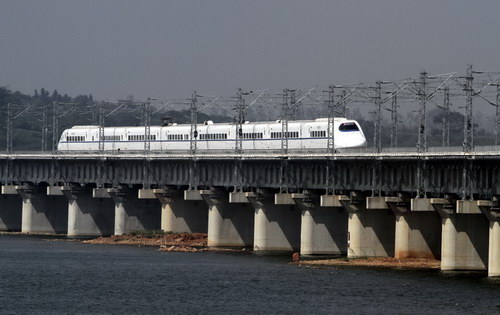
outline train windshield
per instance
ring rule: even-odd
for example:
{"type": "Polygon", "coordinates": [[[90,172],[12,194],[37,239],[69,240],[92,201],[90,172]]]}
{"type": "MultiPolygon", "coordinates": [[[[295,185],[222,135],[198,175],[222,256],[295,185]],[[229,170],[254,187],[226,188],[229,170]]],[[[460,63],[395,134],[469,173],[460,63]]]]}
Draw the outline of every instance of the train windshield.
{"type": "Polygon", "coordinates": [[[344,123],[340,124],[339,129],[341,131],[359,131],[359,129],[356,123],[352,122],[346,122],[348,123],[344,123]]]}

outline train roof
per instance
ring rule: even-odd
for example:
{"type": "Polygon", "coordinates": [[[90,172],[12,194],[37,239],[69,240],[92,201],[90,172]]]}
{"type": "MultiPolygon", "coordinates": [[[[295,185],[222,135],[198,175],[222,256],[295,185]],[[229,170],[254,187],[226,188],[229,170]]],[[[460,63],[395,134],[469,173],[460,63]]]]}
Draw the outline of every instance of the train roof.
{"type": "MultiPolygon", "coordinates": [[[[317,118],[313,120],[290,120],[289,123],[297,122],[302,123],[324,122],[328,122],[328,118],[317,118]]],[[[281,123],[281,120],[277,120],[273,121],[261,121],[253,122],[245,121],[245,124],[270,124],[281,123]]],[[[77,125],[70,128],[73,129],[88,129],[99,128],[99,125],[77,125]]],[[[206,121],[197,125],[223,125],[234,124],[232,123],[213,123],[213,121],[206,121]]],[[[159,127],[180,126],[190,126],[190,124],[180,124],[174,123],[167,126],[151,126],[154,127],[159,127]]],[[[142,128],[145,126],[117,126],[112,128],[142,128]]],[[[333,121],[339,122],[343,121],[347,121],[349,119],[342,117],[335,117],[333,121]]]]}

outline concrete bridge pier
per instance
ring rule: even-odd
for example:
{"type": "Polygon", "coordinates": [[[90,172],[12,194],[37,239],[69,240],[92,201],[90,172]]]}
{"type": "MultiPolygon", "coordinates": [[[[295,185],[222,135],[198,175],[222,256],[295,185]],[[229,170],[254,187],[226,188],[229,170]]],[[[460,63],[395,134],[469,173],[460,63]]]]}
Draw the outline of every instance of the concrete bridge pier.
{"type": "Polygon", "coordinates": [[[481,213],[476,201],[470,200],[459,200],[454,203],[454,200],[437,198],[438,199],[431,199],[431,202],[442,218],[442,238],[441,261],[441,270],[486,270],[488,261],[488,239],[489,223],[485,216],[481,213]]]}
{"type": "Polygon", "coordinates": [[[347,252],[347,230],[348,216],[338,199],[345,196],[328,195],[320,196],[309,194],[292,194],[293,200],[301,211],[301,230],[300,255],[345,255],[347,252]]]}
{"type": "Polygon", "coordinates": [[[233,198],[229,196],[227,192],[220,189],[214,189],[212,190],[189,190],[185,191],[185,200],[199,200],[200,196],[205,201],[208,206],[208,238],[207,242],[209,247],[247,247],[253,245],[253,228],[254,230],[253,210],[246,198],[233,198]]]}
{"type": "Polygon", "coordinates": [[[16,190],[22,199],[22,225],[21,232],[25,233],[44,234],[67,234],[68,218],[68,207],[67,200],[62,196],[48,196],[46,187],[36,186],[16,186],[16,190]]]}
{"type": "Polygon", "coordinates": [[[51,195],[57,195],[62,192],[68,200],[68,236],[108,236],[113,234],[114,230],[114,203],[109,197],[105,198],[99,196],[103,192],[99,192],[94,199],[92,189],[72,186],[63,186],[58,188],[52,187],[48,194],[51,195]]]}
{"type": "Polygon", "coordinates": [[[373,257],[394,257],[395,223],[395,217],[385,202],[384,197],[370,197],[366,198],[361,194],[357,192],[351,192],[349,200],[341,200],[342,204],[349,213],[348,232],[348,251],[347,256],[350,258],[373,257]]]}
{"type": "Polygon", "coordinates": [[[386,197],[385,201],[396,217],[395,240],[395,258],[417,258],[440,259],[441,255],[441,219],[430,203],[430,199],[424,198],[411,199],[400,194],[398,197],[386,197]]]}
{"type": "Polygon", "coordinates": [[[296,206],[292,194],[286,193],[271,194],[265,192],[261,192],[248,197],[253,207],[255,216],[254,251],[294,251],[300,249],[301,213],[296,206]]]}
{"type": "Polygon", "coordinates": [[[139,199],[146,195],[150,195],[158,199],[161,204],[161,231],[172,233],[207,233],[208,225],[208,208],[200,194],[194,195],[190,195],[196,200],[185,200],[184,197],[183,191],[171,189],[151,189],[149,190],[143,189],[139,191],[139,199]]]}
{"type": "Polygon", "coordinates": [[[11,185],[1,186],[0,203],[0,231],[4,231],[15,232],[21,231],[22,219],[22,202],[14,186],[11,185]]]}
{"type": "MultiPolygon", "coordinates": [[[[144,198],[139,199],[139,191],[122,187],[114,188],[106,189],[106,191],[113,200],[115,205],[114,224],[114,235],[121,235],[130,233],[134,231],[144,231],[159,230],[161,225],[161,221],[160,217],[161,211],[160,205],[156,197],[152,198],[145,198],[144,193],[140,196],[144,198]]],[[[94,197],[97,193],[97,190],[94,190],[94,197]]],[[[103,195],[105,198],[105,194],[103,191],[103,195]]]]}
{"type": "Polygon", "coordinates": [[[498,196],[494,196],[491,201],[482,200],[476,201],[480,209],[485,215],[489,221],[489,238],[488,261],[488,276],[493,277],[500,277],[500,201],[498,196]]]}

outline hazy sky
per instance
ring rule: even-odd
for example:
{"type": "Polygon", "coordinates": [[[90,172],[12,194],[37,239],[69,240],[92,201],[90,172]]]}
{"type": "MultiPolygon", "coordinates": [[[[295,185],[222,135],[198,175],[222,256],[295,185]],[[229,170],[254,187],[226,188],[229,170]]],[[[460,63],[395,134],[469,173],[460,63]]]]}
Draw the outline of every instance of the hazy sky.
{"type": "Polygon", "coordinates": [[[147,97],[168,98],[189,97],[193,88],[209,95],[233,95],[236,88],[257,89],[305,88],[318,84],[400,79],[416,75],[423,69],[431,73],[464,72],[467,63],[473,63],[476,69],[500,70],[500,1],[445,0],[350,0],[342,1],[254,0],[180,1],[114,0],[0,0],[0,85],[30,93],[41,87],[72,95],[93,93],[96,98],[114,100],[131,94],[139,99],[147,97]]]}

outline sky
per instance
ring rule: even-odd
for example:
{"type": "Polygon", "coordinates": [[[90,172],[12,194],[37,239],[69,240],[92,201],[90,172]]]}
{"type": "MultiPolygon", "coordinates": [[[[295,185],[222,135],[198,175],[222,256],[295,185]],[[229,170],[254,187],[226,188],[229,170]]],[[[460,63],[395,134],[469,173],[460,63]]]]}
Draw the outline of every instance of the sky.
{"type": "Polygon", "coordinates": [[[71,95],[93,94],[96,99],[113,101],[131,95],[137,99],[189,97],[194,89],[209,95],[233,95],[238,87],[253,89],[305,88],[316,85],[339,84],[402,79],[415,76],[423,70],[433,73],[464,72],[469,62],[478,70],[500,71],[500,1],[466,0],[323,0],[210,0],[43,0],[0,0],[0,85],[29,94],[42,87],[71,95]]]}

